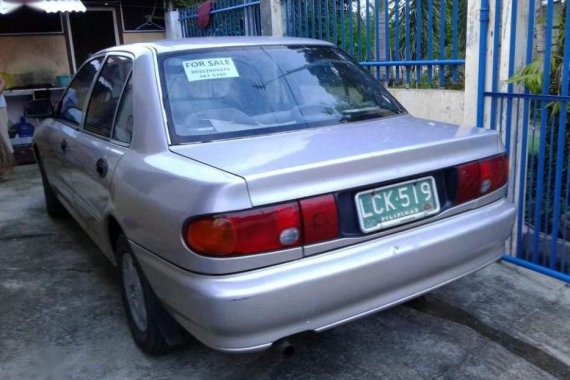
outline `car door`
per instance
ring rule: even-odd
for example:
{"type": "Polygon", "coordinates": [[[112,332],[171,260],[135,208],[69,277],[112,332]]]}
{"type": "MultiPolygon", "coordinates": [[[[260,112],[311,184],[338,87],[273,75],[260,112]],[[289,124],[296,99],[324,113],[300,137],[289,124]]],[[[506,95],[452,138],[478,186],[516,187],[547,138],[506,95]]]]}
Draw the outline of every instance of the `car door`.
{"type": "Polygon", "coordinates": [[[83,124],[75,140],[77,144],[74,161],[77,166],[72,172],[72,180],[75,191],[77,207],[89,230],[97,237],[103,236],[103,221],[109,202],[109,193],[114,169],[130,144],[130,131],[132,131],[132,84],[130,78],[133,61],[131,57],[121,55],[111,54],[107,58],[94,84],[88,104],[83,124]]]}
{"type": "Polygon", "coordinates": [[[59,104],[55,117],[51,123],[47,139],[48,143],[40,152],[40,156],[51,185],[58,191],[68,205],[75,206],[71,175],[75,145],[75,140],[82,120],[91,86],[102,64],[103,58],[99,57],[88,61],[82,66],[73,79],[59,104]]]}

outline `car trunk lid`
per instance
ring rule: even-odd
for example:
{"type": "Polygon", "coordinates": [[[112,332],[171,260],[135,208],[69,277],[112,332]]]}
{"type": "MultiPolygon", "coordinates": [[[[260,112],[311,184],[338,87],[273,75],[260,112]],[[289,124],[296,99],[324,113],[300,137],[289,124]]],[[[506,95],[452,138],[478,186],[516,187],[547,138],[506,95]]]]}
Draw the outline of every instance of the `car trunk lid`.
{"type": "Polygon", "coordinates": [[[244,178],[247,184],[253,206],[269,204],[390,181],[436,170],[493,155],[502,152],[496,132],[477,128],[467,128],[454,125],[423,120],[406,114],[393,117],[261,136],[175,146],[170,147],[172,151],[244,178]]]}

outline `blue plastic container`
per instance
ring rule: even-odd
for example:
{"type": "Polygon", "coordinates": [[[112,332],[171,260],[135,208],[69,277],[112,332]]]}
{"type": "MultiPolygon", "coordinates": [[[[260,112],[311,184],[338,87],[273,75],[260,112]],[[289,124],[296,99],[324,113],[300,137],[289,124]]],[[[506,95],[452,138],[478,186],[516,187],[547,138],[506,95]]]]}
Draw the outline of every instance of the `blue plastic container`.
{"type": "Polygon", "coordinates": [[[71,80],[71,76],[69,75],[60,75],[56,76],[58,87],[67,87],[69,84],[71,80]]]}
{"type": "Polygon", "coordinates": [[[34,125],[30,123],[26,122],[26,120],[24,116],[20,116],[20,120],[18,123],[14,124],[13,128],[15,128],[19,137],[32,137],[35,129],[34,125]]]}

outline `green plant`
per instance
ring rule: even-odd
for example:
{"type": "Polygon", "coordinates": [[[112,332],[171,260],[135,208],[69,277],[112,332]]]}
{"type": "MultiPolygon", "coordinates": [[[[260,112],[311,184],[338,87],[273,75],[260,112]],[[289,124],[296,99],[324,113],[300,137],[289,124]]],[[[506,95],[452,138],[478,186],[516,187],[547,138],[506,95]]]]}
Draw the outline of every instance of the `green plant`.
{"type": "MultiPolygon", "coordinates": [[[[550,60],[550,71],[549,76],[550,80],[548,89],[550,95],[560,95],[561,91],[561,80],[563,61],[563,54],[565,39],[565,30],[564,26],[566,21],[566,3],[560,5],[555,16],[554,24],[559,26],[558,33],[550,60]]],[[[544,57],[538,56],[533,62],[522,68],[506,81],[506,83],[523,85],[533,94],[539,94],[543,91],[544,57]]],[[[559,113],[560,102],[552,102],[547,105],[551,108],[553,114],[559,113]]],[[[544,26],[545,18],[542,16],[537,18],[537,24],[544,26]]]]}

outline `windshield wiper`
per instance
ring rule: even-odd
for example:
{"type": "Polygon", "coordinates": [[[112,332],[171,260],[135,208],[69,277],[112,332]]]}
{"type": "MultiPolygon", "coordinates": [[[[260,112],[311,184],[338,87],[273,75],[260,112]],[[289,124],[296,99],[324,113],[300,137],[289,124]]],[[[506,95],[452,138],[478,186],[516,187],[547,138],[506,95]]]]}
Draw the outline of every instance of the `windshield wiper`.
{"type": "Polygon", "coordinates": [[[392,114],[393,112],[389,110],[376,106],[366,107],[350,109],[342,110],[339,112],[343,115],[340,120],[342,122],[357,121],[376,118],[381,117],[392,114]]]}

